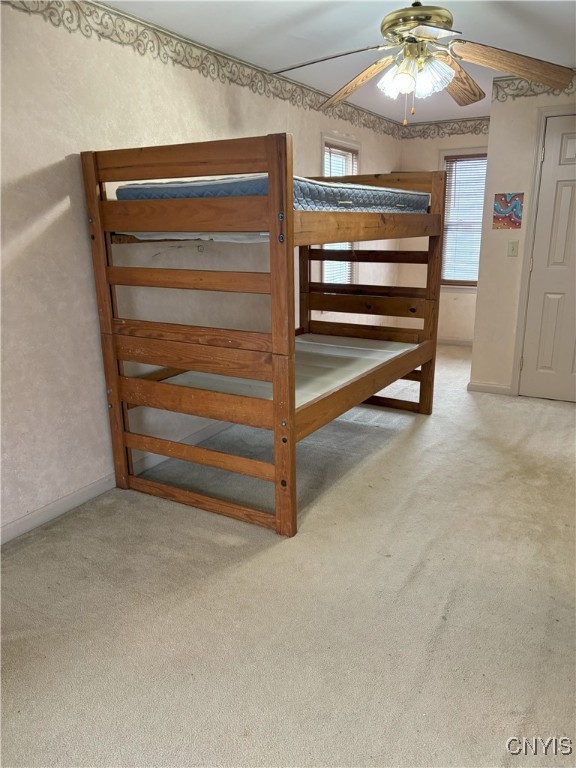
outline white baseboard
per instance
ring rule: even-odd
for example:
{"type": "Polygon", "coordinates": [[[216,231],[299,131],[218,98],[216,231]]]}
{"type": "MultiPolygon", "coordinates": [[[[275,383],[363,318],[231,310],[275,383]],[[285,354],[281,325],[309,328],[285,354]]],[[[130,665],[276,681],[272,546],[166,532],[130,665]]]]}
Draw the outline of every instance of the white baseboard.
{"type": "Polygon", "coordinates": [[[49,504],[31,512],[16,520],[2,525],[1,530],[1,543],[3,544],[19,536],[53,520],[78,506],[115,487],[116,483],[114,474],[110,474],[59,499],[49,504]]]}
{"type": "MultiPolygon", "coordinates": [[[[5,543],[55,519],[86,502],[116,487],[115,474],[110,474],[69,494],[25,515],[17,520],[2,525],[0,530],[1,544],[5,543]]],[[[180,441],[189,444],[195,444],[229,428],[229,424],[209,424],[180,441]]],[[[140,473],[168,459],[167,457],[158,455],[147,455],[134,464],[136,473],[140,473]]]]}
{"type": "Polygon", "coordinates": [[[515,396],[516,394],[510,385],[505,385],[482,382],[476,382],[470,381],[467,386],[467,390],[473,392],[481,392],[511,396],[515,396]]]}

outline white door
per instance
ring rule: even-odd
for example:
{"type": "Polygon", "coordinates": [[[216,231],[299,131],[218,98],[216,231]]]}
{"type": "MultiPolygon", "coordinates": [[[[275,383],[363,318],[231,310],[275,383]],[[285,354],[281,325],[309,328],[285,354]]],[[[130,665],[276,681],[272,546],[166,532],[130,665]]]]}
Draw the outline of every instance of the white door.
{"type": "Polygon", "coordinates": [[[519,394],[529,396],[576,402],[576,254],[576,115],[547,118],[544,147],[530,280],[519,394]]]}

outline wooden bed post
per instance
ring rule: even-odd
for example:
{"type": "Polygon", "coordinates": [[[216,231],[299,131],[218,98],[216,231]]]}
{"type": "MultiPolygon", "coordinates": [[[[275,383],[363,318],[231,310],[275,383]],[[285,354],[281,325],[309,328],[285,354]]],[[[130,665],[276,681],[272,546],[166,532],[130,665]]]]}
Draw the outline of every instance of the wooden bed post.
{"type": "Polygon", "coordinates": [[[299,328],[302,333],[310,333],[310,246],[299,246],[299,283],[300,287],[299,300],[299,328]]]}
{"type": "Polygon", "coordinates": [[[429,238],[426,290],[426,299],[430,302],[429,307],[424,323],[423,339],[431,339],[434,344],[434,354],[433,359],[421,366],[421,371],[419,405],[419,412],[428,415],[432,413],[434,385],[434,378],[436,354],[436,345],[439,309],[441,274],[442,264],[443,220],[446,172],[434,172],[432,176],[430,207],[430,214],[439,214],[441,218],[441,234],[429,238]]]}
{"type": "Polygon", "coordinates": [[[270,228],[270,250],[273,374],[274,422],[275,499],[276,530],[280,535],[293,536],[297,530],[295,406],[295,354],[294,259],[293,229],[292,148],[291,135],[276,134],[267,136],[268,146],[269,206],[270,228]]]}
{"type": "Polygon", "coordinates": [[[103,195],[103,189],[98,179],[95,152],[82,152],[81,156],[84,178],[87,206],[88,221],[91,243],[104,365],[111,432],[114,464],[117,484],[120,488],[128,489],[128,453],[124,443],[124,412],[118,389],[118,366],[113,347],[113,330],[114,308],[112,292],[107,279],[107,268],[110,262],[109,247],[109,239],[104,236],[100,214],[100,201],[103,195]]]}

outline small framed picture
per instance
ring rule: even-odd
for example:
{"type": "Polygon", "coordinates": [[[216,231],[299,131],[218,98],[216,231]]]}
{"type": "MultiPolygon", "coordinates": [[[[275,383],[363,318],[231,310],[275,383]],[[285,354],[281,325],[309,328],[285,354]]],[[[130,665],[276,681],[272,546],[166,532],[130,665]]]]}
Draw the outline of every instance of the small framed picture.
{"type": "Polygon", "coordinates": [[[521,228],[524,197],[524,193],[497,193],[494,198],[493,221],[493,229],[514,229],[516,230],[521,228]]]}

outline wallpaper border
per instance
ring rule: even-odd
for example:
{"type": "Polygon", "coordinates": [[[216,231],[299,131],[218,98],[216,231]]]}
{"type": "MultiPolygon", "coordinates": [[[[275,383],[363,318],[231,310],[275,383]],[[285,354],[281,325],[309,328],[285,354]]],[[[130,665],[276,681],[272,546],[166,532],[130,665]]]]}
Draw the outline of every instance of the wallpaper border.
{"type": "MultiPolygon", "coordinates": [[[[250,64],[230,57],[99,2],[84,0],[7,0],[6,5],[31,15],[39,15],[55,27],[62,27],[70,33],[80,32],[84,37],[110,41],[132,49],[142,56],[149,56],[163,63],[182,66],[212,80],[248,88],[252,92],[266,97],[286,101],[297,108],[318,111],[327,95],[286,78],[273,75],[250,64]]],[[[406,126],[350,104],[342,103],[327,111],[327,115],[396,139],[427,138],[439,138],[463,134],[486,135],[489,129],[489,117],[416,124],[406,126]]]]}
{"type": "Polygon", "coordinates": [[[538,96],[544,94],[559,96],[563,94],[570,95],[576,93],[576,78],[573,79],[569,86],[565,89],[553,89],[547,86],[530,82],[521,78],[511,77],[497,78],[493,82],[492,101],[505,102],[509,99],[514,100],[518,98],[538,96]]]}

